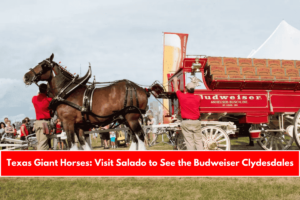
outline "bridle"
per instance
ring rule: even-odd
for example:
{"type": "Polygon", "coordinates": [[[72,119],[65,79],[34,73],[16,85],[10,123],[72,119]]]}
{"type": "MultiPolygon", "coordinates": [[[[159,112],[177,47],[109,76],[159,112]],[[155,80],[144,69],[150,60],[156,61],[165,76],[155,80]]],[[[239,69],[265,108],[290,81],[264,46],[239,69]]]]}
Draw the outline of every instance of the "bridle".
{"type": "Polygon", "coordinates": [[[40,79],[41,76],[49,70],[52,70],[53,68],[53,63],[46,59],[39,63],[40,66],[41,64],[42,70],[38,73],[37,73],[31,68],[29,69],[34,75],[31,80],[30,83],[34,83],[39,87],[38,83],[37,83],[40,79]]]}

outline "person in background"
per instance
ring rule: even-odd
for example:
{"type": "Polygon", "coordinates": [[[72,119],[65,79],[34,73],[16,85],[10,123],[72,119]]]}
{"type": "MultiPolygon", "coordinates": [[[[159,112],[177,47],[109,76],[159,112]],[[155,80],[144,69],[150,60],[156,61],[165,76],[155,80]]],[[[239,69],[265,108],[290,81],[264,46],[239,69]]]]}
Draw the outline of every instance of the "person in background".
{"type": "Polygon", "coordinates": [[[5,127],[6,127],[5,123],[1,122],[0,124],[1,128],[0,126],[0,131],[1,137],[5,132],[5,127]]]}
{"type": "MultiPolygon", "coordinates": [[[[95,141],[95,145],[96,144],[98,135],[98,133],[93,133],[93,135],[92,136],[95,141]]],[[[92,131],[95,131],[97,129],[93,128],[92,131]]]]}
{"type": "Polygon", "coordinates": [[[12,125],[14,129],[13,139],[14,138],[18,137],[17,136],[17,131],[15,125],[16,124],[12,124],[12,125]]]}
{"type": "Polygon", "coordinates": [[[7,133],[7,137],[9,138],[13,138],[14,130],[14,128],[11,124],[10,120],[8,120],[5,128],[5,132],[7,133]]]}
{"type": "MultiPolygon", "coordinates": [[[[5,123],[1,122],[0,125],[1,126],[0,131],[0,133],[1,139],[2,137],[5,133],[5,126],[6,128],[5,123]]],[[[6,147],[2,147],[2,149],[6,149],[6,147]]]]}
{"type": "MultiPolygon", "coordinates": [[[[28,136],[28,131],[26,125],[26,121],[24,118],[22,121],[22,124],[20,128],[20,132],[21,132],[20,136],[20,140],[26,141],[24,140],[26,140],[26,136],[28,136]]],[[[25,149],[25,150],[29,150],[27,149],[29,148],[25,149]]]]}
{"type": "MultiPolygon", "coordinates": [[[[100,148],[104,147],[104,137],[102,133],[99,133],[100,139],[100,147],[99,145],[100,148]]],[[[99,130],[103,130],[104,129],[100,127],[99,130]]]]}
{"type": "MultiPolygon", "coordinates": [[[[53,138],[54,148],[54,150],[57,150],[57,145],[58,147],[58,149],[61,150],[63,149],[63,143],[60,137],[56,137],[58,138],[53,138]]],[[[60,119],[57,119],[56,122],[55,131],[54,129],[55,133],[56,134],[61,134],[62,132],[61,122],[60,119]]]]}
{"type": "MultiPolygon", "coordinates": [[[[7,138],[9,138],[13,139],[14,129],[12,125],[11,126],[11,122],[12,121],[8,120],[6,125],[7,125],[5,128],[5,133],[7,134],[7,138]]],[[[13,142],[8,142],[9,144],[13,144],[13,142]]]]}
{"type": "MultiPolygon", "coordinates": [[[[104,149],[109,149],[108,143],[110,139],[110,133],[109,132],[106,132],[102,133],[102,138],[104,142],[104,149]]],[[[109,129],[109,125],[107,125],[102,128],[104,129],[109,129]]]]}
{"type": "Polygon", "coordinates": [[[5,117],[4,120],[5,125],[7,126],[7,122],[9,121],[8,117],[5,117]]]}
{"type": "Polygon", "coordinates": [[[36,120],[34,126],[34,128],[38,142],[37,147],[38,150],[45,150],[49,149],[48,140],[48,136],[44,134],[44,124],[50,125],[49,124],[51,118],[49,109],[49,105],[53,98],[47,97],[47,85],[45,84],[40,84],[39,87],[39,94],[31,99],[34,106],[36,114],[36,120]]]}
{"type": "Polygon", "coordinates": [[[28,135],[29,135],[33,134],[33,130],[30,123],[30,119],[27,117],[23,119],[26,121],[26,127],[28,131],[28,135]]]}
{"type": "Polygon", "coordinates": [[[61,138],[61,150],[64,150],[64,145],[67,150],[69,148],[67,142],[66,143],[67,137],[66,133],[63,129],[63,124],[61,124],[61,131],[62,129],[60,140],[61,138]]]}
{"type": "MultiPolygon", "coordinates": [[[[128,132],[130,130],[124,130],[125,139],[126,145],[126,147],[128,147],[130,142],[130,136],[128,132]]],[[[126,128],[126,125],[121,125],[122,128],[126,128]]]]}
{"type": "MultiPolygon", "coordinates": [[[[151,147],[150,142],[151,144],[150,136],[151,128],[147,128],[145,131],[145,137],[146,135],[145,143],[146,147],[148,145],[148,147],[151,147]],[[146,140],[147,142],[148,144],[146,144],[146,140]]],[[[148,125],[151,121],[149,118],[149,116],[147,116],[144,118],[145,120],[144,124],[148,125]]]]}
{"type": "Polygon", "coordinates": [[[116,132],[115,131],[111,131],[110,133],[109,131],[110,135],[111,147],[114,148],[116,148],[115,144],[116,136],[116,132]]]}
{"type": "MultiPolygon", "coordinates": [[[[149,120],[147,125],[151,126],[152,125],[156,125],[157,124],[155,118],[154,119],[152,115],[149,115],[149,120]]],[[[155,135],[157,131],[157,128],[151,128],[152,134],[152,141],[155,137],[155,135]]],[[[149,136],[150,139],[150,134],[149,136]]],[[[149,134],[151,133],[147,133],[149,134]]]]}

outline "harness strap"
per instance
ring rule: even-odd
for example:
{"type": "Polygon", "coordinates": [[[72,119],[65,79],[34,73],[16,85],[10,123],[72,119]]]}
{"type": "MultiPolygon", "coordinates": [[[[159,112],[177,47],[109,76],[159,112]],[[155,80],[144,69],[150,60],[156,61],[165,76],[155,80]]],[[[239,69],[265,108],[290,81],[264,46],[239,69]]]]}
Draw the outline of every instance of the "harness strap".
{"type": "Polygon", "coordinates": [[[136,88],[134,87],[136,99],[137,104],[137,108],[139,108],[139,103],[138,99],[137,92],[136,88]]]}
{"type": "Polygon", "coordinates": [[[130,88],[130,106],[133,106],[133,95],[132,97],[133,87],[131,83],[129,84],[130,88]]]}
{"type": "Polygon", "coordinates": [[[127,82],[126,81],[125,88],[126,86],[126,91],[124,105],[124,109],[127,105],[127,102],[128,90],[127,82]]]}
{"type": "Polygon", "coordinates": [[[94,85],[88,87],[87,88],[84,93],[83,102],[83,107],[84,107],[86,111],[82,111],[82,117],[83,121],[85,121],[84,119],[84,115],[86,115],[86,121],[89,122],[90,122],[89,118],[89,114],[91,111],[91,103],[90,105],[91,101],[93,92],[95,89],[94,85]]]}
{"type": "MultiPolygon", "coordinates": [[[[70,85],[76,81],[79,76],[78,74],[77,76],[72,79],[72,81],[71,81],[62,89],[61,90],[58,94],[57,97],[59,97],[63,98],[66,96],[64,94],[63,96],[62,93],[63,94],[70,85]],[[62,97],[60,96],[62,95],[62,96],[62,97]]],[[[76,87],[80,86],[78,85],[74,86],[76,87]]]]}

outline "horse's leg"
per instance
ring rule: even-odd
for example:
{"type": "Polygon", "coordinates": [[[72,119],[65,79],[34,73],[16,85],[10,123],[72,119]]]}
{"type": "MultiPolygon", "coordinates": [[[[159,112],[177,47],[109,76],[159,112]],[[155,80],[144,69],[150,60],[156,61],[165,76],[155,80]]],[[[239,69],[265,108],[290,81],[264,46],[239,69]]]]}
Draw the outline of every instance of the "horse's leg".
{"type": "Polygon", "coordinates": [[[144,142],[145,138],[144,137],[144,132],[141,126],[138,121],[138,119],[140,115],[138,114],[129,114],[124,118],[126,118],[128,125],[137,141],[133,140],[133,141],[129,150],[146,150],[146,148],[144,142]]]}
{"type": "Polygon", "coordinates": [[[78,139],[79,139],[80,144],[84,151],[85,150],[92,150],[90,141],[90,137],[88,133],[88,135],[85,135],[84,132],[85,130],[83,129],[79,129],[78,139]]]}
{"type": "Polygon", "coordinates": [[[79,130],[81,129],[75,128],[75,138],[76,136],[77,137],[77,141],[76,143],[76,138],[75,139],[75,145],[77,145],[77,146],[79,149],[80,150],[84,150],[82,146],[84,145],[84,141],[83,143],[82,140],[79,135],[79,130]],[[78,142],[80,144],[79,147],[78,147],[78,142]]]}
{"type": "Polygon", "coordinates": [[[63,122],[64,126],[67,136],[67,138],[70,150],[73,151],[78,150],[78,148],[76,144],[75,143],[75,139],[74,135],[75,137],[74,123],[66,122],[65,121],[63,122]]]}

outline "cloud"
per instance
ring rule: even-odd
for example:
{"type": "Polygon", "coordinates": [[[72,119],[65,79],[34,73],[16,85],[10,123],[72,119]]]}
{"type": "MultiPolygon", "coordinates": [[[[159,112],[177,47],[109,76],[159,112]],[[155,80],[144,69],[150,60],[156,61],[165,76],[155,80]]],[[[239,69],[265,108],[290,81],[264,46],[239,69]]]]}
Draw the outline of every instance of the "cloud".
{"type": "Polygon", "coordinates": [[[254,0],[236,1],[232,0],[224,1],[173,1],[169,0],[163,1],[114,0],[110,1],[87,1],[73,0],[59,1],[14,0],[0,2],[0,16],[1,20],[0,33],[1,42],[0,55],[0,64],[1,68],[0,81],[2,88],[0,95],[0,110],[9,116],[21,113],[34,117],[34,111],[31,104],[31,97],[36,94],[37,87],[33,85],[25,89],[22,78],[25,73],[53,53],[55,54],[54,60],[66,65],[71,72],[85,74],[88,68],[88,63],[91,62],[93,73],[98,81],[112,81],[120,79],[128,79],[143,85],[150,85],[156,80],[162,81],[163,46],[162,41],[162,32],[175,32],[190,33],[187,48],[187,54],[246,57],[250,51],[258,46],[268,37],[283,18],[296,28],[300,29],[299,14],[300,2],[293,2],[271,1],[273,2],[254,0]]]}
{"type": "Polygon", "coordinates": [[[5,78],[0,78],[0,85],[1,89],[0,96],[0,106],[1,114],[5,114],[7,116],[16,116],[20,114],[21,113],[27,113],[24,115],[31,117],[35,117],[33,106],[32,102],[31,101],[32,97],[37,94],[37,87],[34,85],[29,86],[26,87],[23,81],[15,79],[5,78]]]}

